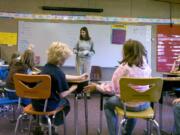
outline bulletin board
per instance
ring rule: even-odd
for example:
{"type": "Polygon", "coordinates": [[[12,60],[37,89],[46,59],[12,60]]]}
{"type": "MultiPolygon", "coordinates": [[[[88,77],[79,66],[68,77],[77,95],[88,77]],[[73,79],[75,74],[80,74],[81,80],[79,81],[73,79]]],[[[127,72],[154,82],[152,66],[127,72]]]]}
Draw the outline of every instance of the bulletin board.
{"type": "Polygon", "coordinates": [[[174,61],[180,53],[180,25],[171,25],[173,26],[167,25],[158,25],[157,28],[157,54],[157,71],[160,72],[169,72],[171,69],[174,61]]]}

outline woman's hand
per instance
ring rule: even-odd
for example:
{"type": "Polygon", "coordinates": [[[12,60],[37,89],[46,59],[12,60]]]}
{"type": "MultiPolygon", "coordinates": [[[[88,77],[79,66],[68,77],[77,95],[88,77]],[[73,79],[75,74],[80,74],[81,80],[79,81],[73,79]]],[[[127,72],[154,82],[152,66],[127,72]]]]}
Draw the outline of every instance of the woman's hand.
{"type": "Polygon", "coordinates": [[[96,84],[94,83],[89,84],[88,86],[84,87],[83,91],[86,93],[96,90],[96,84]]]}

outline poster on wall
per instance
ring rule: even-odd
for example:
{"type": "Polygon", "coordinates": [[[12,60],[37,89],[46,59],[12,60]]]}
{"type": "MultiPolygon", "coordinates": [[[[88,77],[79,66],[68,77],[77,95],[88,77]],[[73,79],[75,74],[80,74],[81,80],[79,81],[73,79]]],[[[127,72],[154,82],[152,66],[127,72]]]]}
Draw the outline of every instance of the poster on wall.
{"type": "Polygon", "coordinates": [[[3,45],[17,45],[17,33],[4,32],[0,32],[0,44],[3,45]]]}
{"type": "Polygon", "coordinates": [[[180,54],[180,25],[172,25],[174,26],[166,25],[158,25],[157,28],[157,54],[157,71],[160,72],[170,72],[172,66],[174,61],[180,54]]]}
{"type": "Polygon", "coordinates": [[[126,26],[124,25],[112,25],[112,44],[121,44],[121,45],[125,42],[126,36],[126,26]]]}

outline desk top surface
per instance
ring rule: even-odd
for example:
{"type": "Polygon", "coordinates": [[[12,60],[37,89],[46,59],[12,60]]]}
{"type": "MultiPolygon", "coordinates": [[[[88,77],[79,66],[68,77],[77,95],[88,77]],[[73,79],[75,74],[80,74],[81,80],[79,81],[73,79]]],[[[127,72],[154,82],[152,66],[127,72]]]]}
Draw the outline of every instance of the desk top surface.
{"type": "Polygon", "coordinates": [[[175,76],[180,77],[180,73],[173,73],[167,72],[163,72],[162,75],[165,76],[175,76]]]}
{"type": "MultiPolygon", "coordinates": [[[[176,77],[163,77],[161,78],[165,81],[180,81],[180,76],[176,77]]],[[[98,83],[101,83],[99,84],[104,83],[110,83],[112,81],[98,81],[98,83]]]]}
{"type": "Polygon", "coordinates": [[[69,84],[70,83],[78,83],[76,84],[80,83],[87,82],[90,80],[87,79],[85,80],[67,80],[69,84]]]}
{"type": "Polygon", "coordinates": [[[163,80],[166,81],[180,81],[180,77],[163,77],[163,80]]]}

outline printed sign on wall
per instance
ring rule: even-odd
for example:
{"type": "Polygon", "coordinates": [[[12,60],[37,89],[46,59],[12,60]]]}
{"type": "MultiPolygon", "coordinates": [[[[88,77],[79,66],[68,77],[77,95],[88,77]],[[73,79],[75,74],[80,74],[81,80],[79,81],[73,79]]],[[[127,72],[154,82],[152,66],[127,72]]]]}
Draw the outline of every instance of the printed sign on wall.
{"type": "Polygon", "coordinates": [[[158,25],[157,28],[157,62],[157,71],[160,72],[168,72],[170,71],[174,61],[180,54],[180,25],[172,25],[174,26],[166,25],[158,25]]]}

